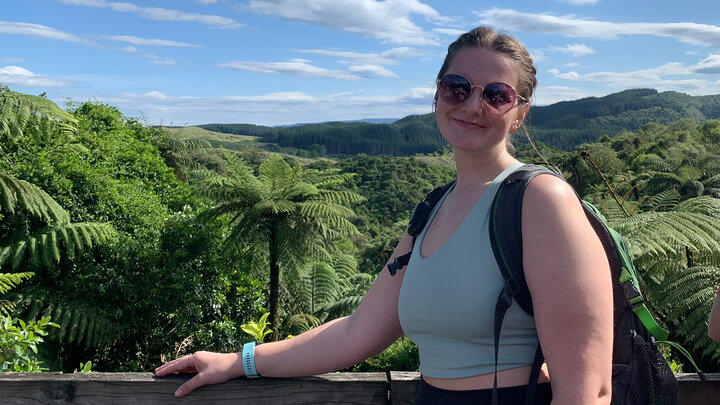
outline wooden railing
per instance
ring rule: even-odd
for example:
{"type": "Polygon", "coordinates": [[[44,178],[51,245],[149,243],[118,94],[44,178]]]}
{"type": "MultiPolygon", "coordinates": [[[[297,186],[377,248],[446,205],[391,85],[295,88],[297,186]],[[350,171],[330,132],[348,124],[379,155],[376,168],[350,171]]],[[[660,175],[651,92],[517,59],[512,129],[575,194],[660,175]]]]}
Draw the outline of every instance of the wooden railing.
{"type": "MultiPolygon", "coordinates": [[[[411,372],[371,373],[333,373],[310,377],[277,379],[266,378],[252,379],[235,379],[222,384],[203,387],[182,398],[176,398],[172,395],[181,383],[189,379],[192,375],[176,375],[159,379],[150,373],[93,373],[84,374],[40,373],[32,374],[0,373],[0,404],[6,405],[17,404],[160,404],[185,403],[208,404],[250,404],[254,405],[287,404],[411,404],[420,374],[411,372]]],[[[707,374],[708,382],[701,382],[696,374],[678,374],[680,384],[679,405],[720,405],[720,374],[707,374]]]]}

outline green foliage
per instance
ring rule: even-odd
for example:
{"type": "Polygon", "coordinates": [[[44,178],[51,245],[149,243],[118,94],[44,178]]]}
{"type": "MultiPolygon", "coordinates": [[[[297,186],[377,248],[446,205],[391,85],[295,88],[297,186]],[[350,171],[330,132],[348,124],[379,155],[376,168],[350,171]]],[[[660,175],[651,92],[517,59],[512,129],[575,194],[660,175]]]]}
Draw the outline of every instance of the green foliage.
{"type": "Polygon", "coordinates": [[[38,354],[38,344],[43,342],[43,336],[47,336],[48,332],[45,330],[50,327],[59,327],[57,324],[50,322],[50,317],[43,317],[38,322],[33,321],[26,324],[23,320],[6,317],[0,318],[0,372],[39,372],[47,369],[41,367],[41,362],[31,353],[38,354]]]}
{"type": "Polygon", "coordinates": [[[91,373],[92,371],[92,365],[93,365],[91,361],[88,361],[84,363],[80,362],[80,367],[79,369],[75,369],[74,373],[91,373]]]}
{"type": "Polygon", "coordinates": [[[283,330],[292,334],[299,334],[318,326],[327,321],[351,314],[358,306],[374,281],[375,277],[369,274],[357,272],[357,262],[351,255],[341,255],[332,259],[329,263],[321,262],[312,262],[298,268],[285,273],[283,285],[288,297],[284,306],[287,316],[283,326],[283,330]]]}
{"type": "Polygon", "coordinates": [[[262,343],[267,335],[272,333],[272,330],[268,328],[269,323],[267,321],[268,315],[269,317],[269,312],[265,312],[260,318],[257,323],[253,321],[246,323],[241,325],[241,329],[246,333],[250,335],[257,342],[262,343]]]}
{"type": "MultiPolygon", "coordinates": [[[[19,284],[24,280],[28,279],[35,274],[31,272],[24,272],[20,273],[0,273],[0,294],[5,294],[11,289],[19,284]]],[[[0,315],[5,316],[9,316],[16,306],[12,301],[0,300],[0,315]]]]}
{"type": "Polygon", "coordinates": [[[677,337],[681,337],[685,342],[692,345],[688,348],[716,361],[720,359],[720,344],[711,340],[708,335],[708,318],[717,290],[717,286],[720,281],[720,266],[713,266],[702,265],[685,268],[681,268],[669,274],[660,286],[654,290],[656,302],[660,307],[666,309],[666,318],[670,322],[677,337]]]}
{"type": "Polygon", "coordinates": [[[417,346],[408,338],[403,336],[381,353],[353,367],[351,371],[358,372],[378,372],[401,371],[417,371],[419,367],[419,358],[417,346]]]}
{"type": "Polygon", "coordinates": [[[227,246],[232,256],[251,257],[258,263],[266,260],[270,277],[270,318],[275,340],[279,337],[280,269],[292,269],[301,266],[307,258],[328,259],[336,241],[344,236],[356,234],[358,229],[347,219],[355,215],[348,205],[362,201],[362,197],[350,191],[339,191],[331,188],[352,178],[352,174],[340,173],[336,170],[304,169],[301,165],[292,166],[276,155],[271,156],[261,163],[256,177],[249,166],[231,154],[227,154],[229,177],[206,172],[200,173],[201,178],[198,187],[200,193],[213,199],[217,204],[210,214],[214,217],[229,215],[231,219],[231,229],[227,246]]]}

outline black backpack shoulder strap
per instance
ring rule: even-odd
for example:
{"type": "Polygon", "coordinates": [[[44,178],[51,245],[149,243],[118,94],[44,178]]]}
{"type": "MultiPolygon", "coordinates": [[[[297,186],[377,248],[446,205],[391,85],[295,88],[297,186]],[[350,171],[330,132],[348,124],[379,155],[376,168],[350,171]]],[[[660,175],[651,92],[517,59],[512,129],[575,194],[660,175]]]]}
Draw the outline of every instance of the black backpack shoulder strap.
{"type": "Polygon", "coordinates": [[[502,182],[495,195],[491,208],[489,225],[490,239],[494,255],[506,284],[510,298],[514,298],[526,313],[533,315],[532,303],[524,276],[522,248],[522,226],[521,222],[524,193],[529,182],[539,174],[550,174],[560,177],[542,166],[529,164],[522,167],[513,172],[502,182]]]}
{"type": "MultiPolygon", "coordinates": [[[[505,314],[512,304],[513,298],[526,313],[533,315],[532,301],[524,274],[522,248],[522,231],[521,222],[524,193],[530,181],[540,174],[556,174],[539,165],[525,165],[515,171],[503,180],[494,197],[490,212],[489,231],[492,249],[505,283],[504,287],[499,296],[496,304],[494,316],[494,338],[495,372],[492,403],[497,405],[497,368],[500,334],[505,314]]],[[[540,345],[538,346],[531,370],[526,396],[526,404],[532,404],[539,374],[544,358],[540,345]]]]}
{"type": "Polygon", "coordinates": [[[412,253],[417,236],[422,232],[433,209],[450,187],[454,185],[455,181],[452,181],[444,185],[435,188],[428,193],[424,200],[418,203],[414,209],[410,219],[407,231],[412,238],[412,242],[410,251],[403,255],[396,257],[394,261],[387,266],[391,276],[394,276],[398,271],[408,264],[412,253]]]}

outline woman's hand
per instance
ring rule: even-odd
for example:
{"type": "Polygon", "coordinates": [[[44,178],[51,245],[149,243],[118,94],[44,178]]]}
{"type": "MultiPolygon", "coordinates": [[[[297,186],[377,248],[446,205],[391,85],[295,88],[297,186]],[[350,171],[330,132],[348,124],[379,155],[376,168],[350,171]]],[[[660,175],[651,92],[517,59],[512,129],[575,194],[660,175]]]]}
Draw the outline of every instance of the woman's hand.
{"type": "Polygon", "coordinates": [[[182,357],[156,368],[155,372],[156,376],[161,377],[174,373],[197,373],[197,375],[187,381],[175,391],[175,396],[180,397],[186,395],[195,389],[205,385],[222,383],[230,379],[245,375],[242,366],[240,353],[219,353],[200,351],[193,354],[182,357]]]}

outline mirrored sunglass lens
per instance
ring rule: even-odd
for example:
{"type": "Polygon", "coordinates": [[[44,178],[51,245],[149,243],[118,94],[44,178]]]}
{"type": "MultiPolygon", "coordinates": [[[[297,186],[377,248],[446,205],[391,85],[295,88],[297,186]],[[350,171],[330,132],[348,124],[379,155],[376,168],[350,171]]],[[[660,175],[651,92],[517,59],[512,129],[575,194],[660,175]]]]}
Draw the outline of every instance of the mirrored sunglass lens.
{"type": "Polygon", "coordinates": [[[472,90],[470,82],[465,78],[460,75],[447,75],[442,78],[439,84],[441,94],[445,101],[450,104],[459,104],[464,103],[469,96],[472,90]]]}
{"type": "Polygon", "coordinates": [[[515,92],[512,87],[504,83],[491,83],[486,86],[483,92],[483,99],[488,106],[499,113],[505,112],[513,107],[516,96],[515,92]]]}

